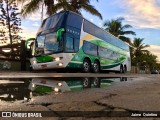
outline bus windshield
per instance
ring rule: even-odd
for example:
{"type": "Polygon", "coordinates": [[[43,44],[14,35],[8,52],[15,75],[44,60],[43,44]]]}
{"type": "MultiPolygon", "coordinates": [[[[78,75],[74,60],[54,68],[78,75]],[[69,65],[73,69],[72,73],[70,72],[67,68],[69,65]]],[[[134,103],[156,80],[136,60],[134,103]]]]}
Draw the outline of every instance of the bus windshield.
{"type": "Polygon", "coordinates": [[[64,13],[58,13],[60,14],[56,14],[42,21],[44,22],[42,24],[38,31],[38,33],[51,29],[55,28],[56,29],[60,28],[63,24],[62,24],[64,17],[64,13]]]}
{"type": "Polygon", "coordinates": [[[63,47],[62,46],[62,41],[58,41],[57,38],[56,33],[49,33],[49,34],[38,36],[36,40],[36,54],[34,55],[38,55],[49,54],[54,53],[61,52],[63,47]]]}

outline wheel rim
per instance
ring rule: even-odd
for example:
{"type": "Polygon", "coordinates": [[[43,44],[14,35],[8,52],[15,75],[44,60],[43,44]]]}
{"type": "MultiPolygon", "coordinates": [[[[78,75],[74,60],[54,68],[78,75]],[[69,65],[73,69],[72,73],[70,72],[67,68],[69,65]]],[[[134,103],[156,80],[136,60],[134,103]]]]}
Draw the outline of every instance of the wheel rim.
{"type": "Polygon", "coordinates": [[[89,67],[90,67],[88,62],[85,61],[83,67],[85,72],[88,72],[89,71],[89,67]]]}
{"type": "Polygon", "coordinates": [[[87,80],[86,78],[83,83],[83,86],[86,87],[88,86],[89,82],[88,78],[87,80]]]}
{"type": "Polygon", "coordinates": [[[97,86],[98,84],[98,79],[97,77],[94,81],[94,86],[97,86]]]}
{"type": "Polygon", "coordinates": [[[93,66],[94,70],[94,72],[98,72],[99,70],[99,66],[97,62],[95,62],[93,66]]]}

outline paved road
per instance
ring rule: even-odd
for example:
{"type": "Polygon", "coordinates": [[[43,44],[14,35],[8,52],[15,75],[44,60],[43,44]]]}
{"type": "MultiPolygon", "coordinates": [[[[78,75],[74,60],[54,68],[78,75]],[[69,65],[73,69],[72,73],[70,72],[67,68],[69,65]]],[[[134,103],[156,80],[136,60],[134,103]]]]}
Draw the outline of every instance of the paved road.
{"type": "MultiPolygon", "coordinates": [[[[151,111],[156,114],[156,111],[160,111],[160,75],[142,74],[99,74],[87,73],[89,74],[79,73],[23,73],[19,73],[13,72],[11,73],[0,73],[0,78],[9,77],[13,78],[20,77],[134,77],[134,80],[123,82],[118,82],[106,88],[101,89],[97,88],[93,89],[86,89],[82,91],[72,92],[67,92],[60,94],[50,94],[32,97],[34,98],[30,102],[19,101],[15,101],[11,102],[1,101],[0,104],[0,111],[50,111],[58,117],[56,118],[47,117],[34,119],[35,120],[73,120],[107,120],[136,120],[136,118],[141,120],[157,120],[160,118],[154,117],[120,117],[122,118],[116,117],[88,117],[90,118],[84,117],[68,117],[68,118],[60,116],[64,116],[64,112],[57,113],[56,111],[98,111],[107,112],[111,115],[118,111],[123,112],[129,114],[135,111],[139,112],[144,111],[151,111]]],[[[32,120],[30,117],[28,120],[32,120]]],[[[7,118],[4,120],[9,120],[7,118]]],[[[158,115],[160,116],[160,112],[158,115]]],[[[17,120],[19,119],[14,118],[17,120]]]]}

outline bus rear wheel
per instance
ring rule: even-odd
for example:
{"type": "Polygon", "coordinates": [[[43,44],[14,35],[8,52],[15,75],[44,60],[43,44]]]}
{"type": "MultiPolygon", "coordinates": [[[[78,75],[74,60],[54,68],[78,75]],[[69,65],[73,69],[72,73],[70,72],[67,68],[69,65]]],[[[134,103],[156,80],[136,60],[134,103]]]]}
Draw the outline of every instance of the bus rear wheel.
{"type": "Polygon", "coordinates": [[[120,73],[124,73],[123,66],[122,64],[120,67],[120,73]]]}
{"type": "Polygon", "coordinates": [[[98,61],[95,61],[93,65],[93,72],[95,73],[99,73],[100,69],[100,66],[98,61]]]}
{"type": "Polygon", "coordinates": [[[91,67],[90,62],[88,59],[84,59],[83,64],[82,70],[85,74],[86,73],[90,72],[91,67]]]}
{"type": "Polygon", "coordinates": [[[124,65],[124,70],[123,70],[125,74],[127,71],[127,67],[128,66],[124,65]]]}

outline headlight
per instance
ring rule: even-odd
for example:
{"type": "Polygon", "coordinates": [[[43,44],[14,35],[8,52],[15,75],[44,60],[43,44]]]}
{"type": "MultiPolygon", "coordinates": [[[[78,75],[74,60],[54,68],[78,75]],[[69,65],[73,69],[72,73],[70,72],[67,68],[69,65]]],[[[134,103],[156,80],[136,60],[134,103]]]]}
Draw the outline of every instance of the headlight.
{"type": "Polygon", "coordinates": [[[62,86],[62,83],[57,83],[58,86],[62,86]]]}
{"type": "Polygon", "coordinates": [[[54,59],[56,60],[54,61],[58,61],[64,58],[62,57],[58,57],[54,59]]]}
{"type": "Polygon", "coordinates": [[[59,89],[58,88],[54,88],[55,93],[56,92],[59,92],[59,89]]]}
{"type": "Polygon", "coordinates": [[[35,60],[33,60],[33,64],[37,64],[37,61],[35,60]]]}
{"type": "Polygon", "coordinates": [[[35,86],[35,84],[32,84],[33,89],[35,86]]]}
{"type": "Polygon", "coordinates": [[[60,63],[57,65],[62,66],[63,66],[63,63],[60,63]]]}
{"type": "Polygon", "coordinates": [[[61,59],[58,57],[54,59],[56,60],[54,61],[59,61],[61,59]]]}

